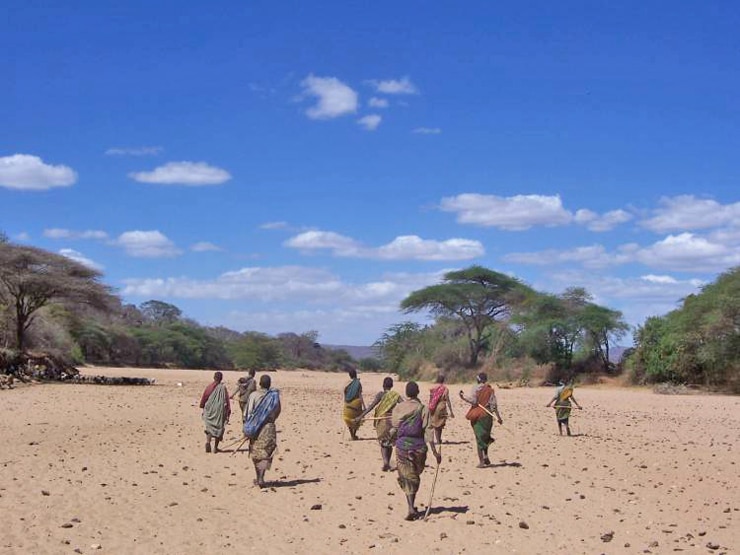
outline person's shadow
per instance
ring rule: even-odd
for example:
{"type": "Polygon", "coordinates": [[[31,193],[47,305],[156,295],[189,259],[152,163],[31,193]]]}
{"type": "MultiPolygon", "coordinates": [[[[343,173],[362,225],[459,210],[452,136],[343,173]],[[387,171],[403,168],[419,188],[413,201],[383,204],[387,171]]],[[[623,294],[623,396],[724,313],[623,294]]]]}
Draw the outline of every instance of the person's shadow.
{"type": "Polygon", "coordinates": [[[322,480],[319,478],[315,478],[311,479],[297,479],[281,481],[282,480],[269,481],[265,483],[268,488],[273,488],[294,487],[306,484],[318,483],[322,480]]]}
{"type": "MultiPolygon", "coordinates": [[[[429,511],[429,515],[434,515],[444,513],[464,514],[468,512],[469,508],[468,506],[454,506],[450,507],[432,507],[429,511]]],[[[422,513],[422,518],[425,511],[419,511],[422,513]]]]}
{"type": "Polygon", "coordinates": [[[496,468],[511,467],[518,468],[522,467],[522,464],[518,462],[510,462],[504,461],[500,463],[493,463],[487,466],[487,468],[496,468]]]}

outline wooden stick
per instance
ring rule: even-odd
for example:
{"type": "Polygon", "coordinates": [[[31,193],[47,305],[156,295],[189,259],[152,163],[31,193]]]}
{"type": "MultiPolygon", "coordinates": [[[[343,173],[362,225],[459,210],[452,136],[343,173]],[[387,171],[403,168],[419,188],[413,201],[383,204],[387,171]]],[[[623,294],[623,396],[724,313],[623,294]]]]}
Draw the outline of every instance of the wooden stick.
{"type": "Polygon", "coordinates": [[[245,437],[244,438],[241,442],[234,450],[231,454],[231,456],[232,456],[237,453],[242,446],[249,438],[245,437]]]}
{"type": "MultiPolygon", "coordinates": [[[[439,472],[440,467],[440,463],[438,461],[437,465],[434,478],[426,511],[423,520],[426,521],[430,513],[433,496],[439,472]]],[[[440,444],[438,453],[439,453],[441,459],[442,450],[440,444]]]]}
{"type": "Polygon", "coordinates": [[[237,437],[237,438],[230,441],[225,445],[221,447],[222,449],[227,448],[229,448],[235,445],[241,441],[242,441],[243,437],[237,437]]]}
{"type": "Polygon", "coordinates": [[[387,415],[389,416],[373,417],[365,417],[360,420],[379,420],[390,419],[391,417],[391,415],[387,415]]]}
{"type": "MultiPolygon", "coordinates": [[[[479,404],[477,406],[481,408],[488,414],[493,418],[497,418],[496,416],[483,406],[479,404]]],[[[500,424],[501,429],[505,429],[505,430],[513,435],[513,432],[507,428],[505,428],[501,425],[500,424]]]]}

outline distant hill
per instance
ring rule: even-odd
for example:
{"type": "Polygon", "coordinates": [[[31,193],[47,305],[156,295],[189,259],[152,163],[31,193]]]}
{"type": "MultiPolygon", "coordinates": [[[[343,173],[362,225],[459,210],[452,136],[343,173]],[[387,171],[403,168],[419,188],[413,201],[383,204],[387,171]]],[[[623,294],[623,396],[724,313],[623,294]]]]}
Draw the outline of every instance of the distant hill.
{"type": "Polygon", "coordinates": [[[334,350],[344,350],[348,352],[352,358],[359,361],[364,358],[378,358],[377,350],[371,346],[361,346],[339,345],[322,345],[324,348],[334,350]]]}

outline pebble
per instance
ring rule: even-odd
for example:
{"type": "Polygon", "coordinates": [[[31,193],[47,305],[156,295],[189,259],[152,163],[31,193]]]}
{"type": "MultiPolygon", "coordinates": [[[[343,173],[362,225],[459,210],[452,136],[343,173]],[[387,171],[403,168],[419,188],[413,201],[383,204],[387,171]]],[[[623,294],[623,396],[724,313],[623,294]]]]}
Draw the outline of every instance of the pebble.
{"type": "Polygon", "coordinates": [[[519,524],[519,528],[524,529],[529,529],[529,525],[524,521],[520,521],[519,524]]]}
{"type": "Polygon", "coordinates": [[[322,504],[313,504],[310,509],[313,510],[322,510],[322,504]]]}
{"type": "Polygon", "coordinates": [[[611,531],[601,535],[600,539],[604,542],[608,542],[612,541],[615,532],[611,531]]]}

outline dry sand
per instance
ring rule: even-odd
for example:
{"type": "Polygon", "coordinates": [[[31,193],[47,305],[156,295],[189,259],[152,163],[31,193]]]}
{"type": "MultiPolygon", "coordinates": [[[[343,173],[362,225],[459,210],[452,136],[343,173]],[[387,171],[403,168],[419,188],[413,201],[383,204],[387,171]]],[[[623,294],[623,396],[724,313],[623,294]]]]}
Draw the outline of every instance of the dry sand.
{"type": "MultiPolygon", "coordinates": [[[[273,373],[273,385],[282,390],[283,411],[278,423],[279,449],[267,478],[273,486],[262,491],[252,486],[253,470],[247,452],[206,454],[197,400],[213,373],[198,371],[87,368],[84,373],[154,377],[158,385],[147,387],[47,384],[0,391],[0,514],[2,518],[0,553],[304,553],[378,553],[382,552],[495,553],[735,553],[740,545],[740,456],[740,398],[721,396],[661,396],[642,390],[580,387],[575,396],[585,408],[571,419],[575,437],[559,437],[552,409],[545,408],[553,390],[542,388],[498,390],[498,399],[505,426],[496,428],[490,468],[476,469],[473,437],[459,399],[454,401],[456,416],[444,432],[443,458],[429,521],[404,522],[405,502],[394,473],[384,473],[372,426],[366,423],[360,430],[361,441],[351,442],[341,420],[341,390],[347,379],[344,375],[302,371],[273,373]]],[[[430,455],[417,502],[420,510],[426,507],[435,469],[430,455]]],[[[366,400],[379,390],[383,376],[362,374],[366,400]]],[[[236,416],[228,427],[225,444],[241,435],[236,416]]],[[[231,391],[239,374],[228,373],[225,380],[231,391]]],[[[429,384],[421,384],[422,398],[428,399],[429,384]]]]}

